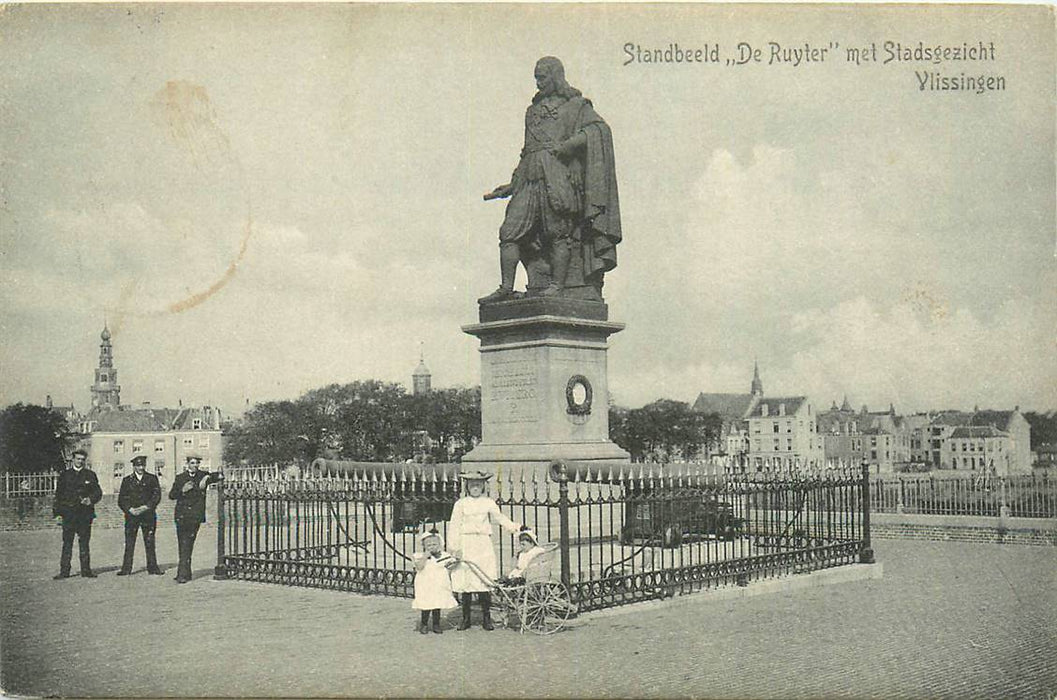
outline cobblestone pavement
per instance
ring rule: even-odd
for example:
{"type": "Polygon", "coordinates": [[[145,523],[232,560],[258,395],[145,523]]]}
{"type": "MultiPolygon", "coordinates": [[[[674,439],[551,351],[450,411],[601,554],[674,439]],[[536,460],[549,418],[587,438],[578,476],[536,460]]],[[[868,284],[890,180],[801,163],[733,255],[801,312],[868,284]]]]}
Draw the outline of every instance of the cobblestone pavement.
{"type": "Polygon", "coordinates": [[[2,596],[2,685],[7,694],[113,696],[314,696],[687,697],[1054,698],[1057,684],[1057,548],[891,540],[877,543],[877,558],[884,562],[884,578],[732,600],[710,600],[706,592],[691,603],[641,608],[620,615],[586,616],[577,627],[545,639],[508,630],[455,632],[451,614],[444,635],[417,635],[410,601],[210,579],[216,545],[205,529],[196,549],[196,580],[184,586],[174,584],[176,537],[170,527],[159,532],[159,557],[169,575],[148,578],[140,551],[134,577],[115,577],[122,544],[120,531],[96,531],[92,542],[99,579],[54,581],[60,544],[58,531],[0,534],[2,596]]]}

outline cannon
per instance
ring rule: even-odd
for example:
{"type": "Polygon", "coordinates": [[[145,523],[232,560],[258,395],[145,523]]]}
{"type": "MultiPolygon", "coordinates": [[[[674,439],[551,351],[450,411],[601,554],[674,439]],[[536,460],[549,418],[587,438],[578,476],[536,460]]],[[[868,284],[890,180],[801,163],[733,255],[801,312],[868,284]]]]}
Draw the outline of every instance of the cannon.
{"type": "Polygon", "coordinates": [[[313,461],[308,469],[307,478],[346,478],[358,483],[385,483],[389,486],[378,503],[392,505],[392,514],[388,528],[393,532],[401,532],[411,529],[417,529],[422,523],[449,520],[454,503],[459,497],[458,475],[460,464],[387,463],[318,459],[313,461]]]}
{"type": "Polygon", "coordinates": [[[621,541],[625,544],[643,540],[654,541],[665,547],[678,547],[687,539],[710,537],[730,541],[740,535],[744,528],[744,519],[735,516],[734,507],[724,496],[728,495],[722,481],[709,479],[715,475],[693,473],[698,468],[691,465],[645,465],[622,462],[553,462],[550,467],[550,478],[556,482],[584,481],[618,487],[623,491],[624,511],[624,524],[621,530],[621,541]]]}

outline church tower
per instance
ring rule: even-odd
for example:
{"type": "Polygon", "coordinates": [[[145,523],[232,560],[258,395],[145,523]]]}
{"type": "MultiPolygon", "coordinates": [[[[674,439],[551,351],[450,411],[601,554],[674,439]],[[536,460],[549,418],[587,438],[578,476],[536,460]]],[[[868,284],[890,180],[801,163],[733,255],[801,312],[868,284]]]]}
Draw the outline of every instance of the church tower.
{"type": "Polygon", "coordinates": [[[754,374],[751,386],[751,395],[755,397],[763,397],[763,388],[758,369],[758,362],[754,360],[754,374]]]}
{"type": "Polygon", "coordinates": [[[424,356],[420,345],[420,362],[413,373],[413,395],[417,396],[427,394],[431,391],[431,373],[424,363],[424,356]]]}
{"type": "Polygon", "coordinates": [[[91,388],[92,398],[92,408],[97,410],[116,409],[120,407],[120,387],[117,382],[117,372],[113,365],[113,355],[111,341],[111,333],[105,323],[101,336],[99,365],[95,372],[95,381],[91,388]]]}

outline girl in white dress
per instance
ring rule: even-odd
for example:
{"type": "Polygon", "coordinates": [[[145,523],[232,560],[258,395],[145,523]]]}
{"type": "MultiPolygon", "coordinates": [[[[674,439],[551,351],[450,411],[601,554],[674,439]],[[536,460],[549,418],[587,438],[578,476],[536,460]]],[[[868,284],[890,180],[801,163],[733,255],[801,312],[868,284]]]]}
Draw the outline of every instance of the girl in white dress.
{"type": "Polygon", "coordinates": [[[414,581],[414,597],[412,608],[421,611],[419,630],[420,634],[426,634],[430,631],[429,622],[432,615],[432,632],[441,635],[440,610],[457,607],[452,591],[449,568],[457,564],[456,559],[443,550],[443,542],[439,533],[434,529],[419,536],[424,550],[412,555],[416,573],[414,581]]]}
{"type": "MultiPolygon", "coordinates": [[[[455,502],[448,528],[449,545],[456,558],[471,561],[491,579],[497,579],[497,565],[492,537],[494,526],[498,524],[512,533],[519,532],[520,526],[501,512],[495,501],[485,494],[486,482],[492,475],[477,471],[466,471],[459,475],[465,485],[467,494],[455,502]]],[[[472,594],[476,593],[483,612],[482,628],[489,631],[495,628],[490,617],[491,597],[490,588],[467,565],[458,565],[451,572],[452,590],[459,594],[462,611],[462,622],[457,629],[464,630],[470,627],[472,594]]]]}

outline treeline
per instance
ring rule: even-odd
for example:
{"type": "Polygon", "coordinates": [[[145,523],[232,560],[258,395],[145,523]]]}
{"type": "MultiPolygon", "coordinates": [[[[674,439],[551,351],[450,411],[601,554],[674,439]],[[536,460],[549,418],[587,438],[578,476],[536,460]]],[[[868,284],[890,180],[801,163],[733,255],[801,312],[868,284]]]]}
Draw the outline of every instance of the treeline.
{"type": "MultiPolygon", "coordinates": [[[[318,457],[363,461],[402,461],[413,459],[441,462],[456,461],[481,439],[481,399],[479,387],[440,389],[415,397],[398,384],[369,380],[340,385],[334,384],[310,391],[296,399],[264,402],[254,406],[237,422],[224,427],[224,461],[229,464],[307,464],[318,457]]],[[[718,438],[721,425],[719,416],[695,413],[686,402],[663,399],[633,410],[617,406],[609,408],[610,438],[629,453],[634,461],[692,459],[718,438]]],[[[0,470],[26,473],[63,468],[70,447],[82,436],[72,432],[60,414],[41,406],[17,404],[5,408],[0,416],[0,470]]]]}
{"type": "Polygon", "coordinates": [[[1029,412],[1023,414],[1031,427],[1030,450],[1037,450],[1040,446],[1045,444],[1052,445],[1057,444],[1057,411],[1050,411],[1046,413],[1029,412]]]}
{"type": "Polygon", "coordinates": [[[67,453],[78,437],[59,413],[43,406],[20,403],[6,406],[0,414],[0,472],[41,472],[64,469],[67,453]]]}
{"type": "Polygon", "coordinates": [[[667,399],[660,399],[635,410],[611,406],[610,413],[610,439],[631,454],[632,461],[671,461],[690,460],[700,456],[708,448],[719,441],[723,420],[716,414],[703,414],[692,410],[688,403],[667,399]]]}
{"type": "Polygon", "coordinates": [[[306,464],[318,457],[359,461],[402,461],[415,458],[443,462],[458,458],[480,440],[480,390],[461,388],[442,389],[419,395],[408,394],[401,385],[372,380],[341,385],[335,384],[308,392],[296,400],[273,401],[257,404],[224,433],[224,458],[226,463],[264,464],[269,463],[306,464]]]}

